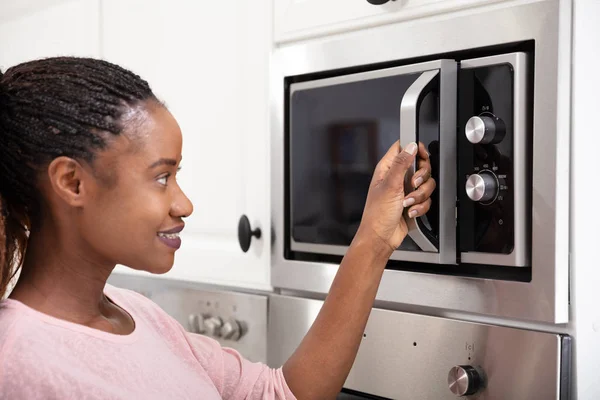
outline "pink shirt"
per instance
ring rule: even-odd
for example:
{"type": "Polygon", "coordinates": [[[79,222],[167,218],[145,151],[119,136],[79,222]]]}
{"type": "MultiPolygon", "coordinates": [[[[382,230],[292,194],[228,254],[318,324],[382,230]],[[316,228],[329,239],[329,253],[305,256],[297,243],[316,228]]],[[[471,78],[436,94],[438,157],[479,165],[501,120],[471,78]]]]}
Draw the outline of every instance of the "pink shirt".
{"type": "Polygon", "coordinates": [[[186,332],[183,327],[151,301],[136,293],[107,285],[105,293],[111,300],[129,313],[135,321],[135,331],[128,335],[116,335],[55,318],[34,310],[17,301],[9,299],[0,302],[0,399],[117,399],[121,400],[142,399],[295,399],[285,381],[281,369],[271,369],[264,364],[248,362],[234,350],[222,347],[214,339],[186,332]]]}

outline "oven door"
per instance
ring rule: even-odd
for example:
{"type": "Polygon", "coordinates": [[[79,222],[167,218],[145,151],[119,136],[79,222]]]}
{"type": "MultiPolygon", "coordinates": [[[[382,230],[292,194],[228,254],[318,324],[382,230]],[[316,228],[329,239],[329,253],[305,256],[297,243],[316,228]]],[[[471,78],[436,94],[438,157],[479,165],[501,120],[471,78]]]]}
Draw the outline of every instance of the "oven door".
{"type": "MultiPolygon", "coordinates": [[[[451,59],[436,61],[313,80],[291,80],[288,89],[287,181],[286,212],[288,216],[288,252],[293,253],[332,255],[344,255],[359,226],[371,178],[377,163],[391,145],[398,140],[404,146],[413,141],[423,142],[429,152],[433,170],[432,174],[438,185],[432,197],[432,207],[428,214],[420,218],[410,220],[409,235],[390,258],[398,260],[442,264],[456,264],[456,165],[457,63],[451,59]]],[[[409,180],[414,172],[414,165],[406,176],[409,180]]]]}

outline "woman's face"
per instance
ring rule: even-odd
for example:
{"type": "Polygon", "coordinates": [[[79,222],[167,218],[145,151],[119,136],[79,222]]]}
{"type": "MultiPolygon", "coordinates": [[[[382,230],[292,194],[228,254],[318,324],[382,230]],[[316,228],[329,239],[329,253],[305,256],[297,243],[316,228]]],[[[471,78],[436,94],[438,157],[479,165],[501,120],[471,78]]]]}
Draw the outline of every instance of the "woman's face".
{"type": "Polygon", "coordinates": [[[148,102],[142,107],[132,110],[131,119],[127,121],[124,133],[115,138],[107,149],[99,153],[93,164],[98,184],[91,185],[89,199],[80,216],[80,226],[88,244],[94,247],[93,251],[108,262],[158,274],[168,272],[173,265],[175,252],[180,246],[179,232],[184,228],[183,218],[192,214],[193,206],[176,182],[176,175],[181,161],[182,147],[182,134],[176,121],[167,109],[153,102],[148,102]]]}

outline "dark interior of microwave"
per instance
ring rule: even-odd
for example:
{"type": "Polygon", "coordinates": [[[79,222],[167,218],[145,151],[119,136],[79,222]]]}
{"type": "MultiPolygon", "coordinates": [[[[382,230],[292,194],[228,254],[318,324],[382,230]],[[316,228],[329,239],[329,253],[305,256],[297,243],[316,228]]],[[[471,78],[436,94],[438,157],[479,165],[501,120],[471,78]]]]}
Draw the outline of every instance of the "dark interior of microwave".
{"type": "MultiPolygon", "coordinates": [[[[528,73],[532,83],[535,42],[529,41],[447,54],[440,54],[419,58],[285,78],[285,191],[284,208],[293,212],[285,212],[284,228],[286,235],[284,242],[284,255],[286,259],[315,262],[340,263],[342,256],[309,251],[293,251],[291,241],[346,246],[350,244],[360,221],[369,184],[375,166],[387,149],[398,137],[398,128],[393,122],[398,113],[397,105],[392,102],[388,110],[381,101],[369,111],[369,98],[377,95],[379,84],[388,94],[390,85],[397,85],[397,93],[404,93],[413,80],[409,75],[386,77],[361,88],[362,82],[295,92],[291,94],[290,87],[295,83],[340,76],[445,58],[460,59],[476,58],[514,52],[528,52],[531,61],[528,73]],[[304,127],[303,132],[311,132],[311,137],[297,138],[290,135],[293,124],[307,123],[302,118],[292,121],[290,110],[293,101],[295,108],[317,106],[310,111],[317,126],[304,127]],[[315,173],[294,170],[298,165],[291,162],[295,151],[314,156],[302,168],[312,169],[315,173]],[[346,103],[342,99],[359,94],[365,99],[346,103]],[[291,179],[305,179],[302,184],[291,185],[291,179]],[[320,102],[311,101],[312,95],[319,96],[320,102]],[[361,113],[355,113],[352,107],[362,107],[361,113]],[[311,214],[309,210],[320,210],[321,215],[311,214]],[[318,207],[310,207],[310,202],[317,203],[318,207]],[[319,176],[328,178],[319,182],[319,176]],[[364,118],[351,118],[360,114],[364,118]]],[[[531,268],[510,268],[499,266],[470,264],[446,265],[390,260],[385,268],[426,273],[475,277],[526,282],[531,280],[531,268]]],[[[425,144],[431,155],[434,179],[439,174],[437,139],[438,104],[436,91],[432,90],[424,99],[419,112],[419,140],[425,144]]],[[[436,238],[437,207],[432,207],[424,222],[431,235],[436,238]]],[[[417,246],[407,237],[399,250],[414,250],[417,246]]],[[[532,111],[533,87],[528,90],[528,112],[532,111]]],[[[457,130],[460,126],[461,115],[457,119],[457,130]]],[[[439,201],[434,193],[432,203],[439,201]]],[[[459,94],[461,85],[459,73],[459,94]]],[[[457,230],[457,240],[461,233],[457,230]]]]}

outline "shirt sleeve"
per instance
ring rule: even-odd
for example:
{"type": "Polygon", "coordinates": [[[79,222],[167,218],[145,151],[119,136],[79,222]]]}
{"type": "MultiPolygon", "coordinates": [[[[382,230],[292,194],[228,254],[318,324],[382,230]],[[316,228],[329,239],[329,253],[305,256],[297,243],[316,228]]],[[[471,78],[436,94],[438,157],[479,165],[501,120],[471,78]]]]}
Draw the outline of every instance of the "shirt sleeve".
{"type": "Polygon", "coordinates": [[[273,400],[296,400],[286,382],[281,368],[273,369],[262,363],[254,363],[242,357],[236,350],[223,347],[215,340],[204,336],[185,332],[195,356],[207,372],[224,400],[252,400],[256,399],[273,400]]]}

